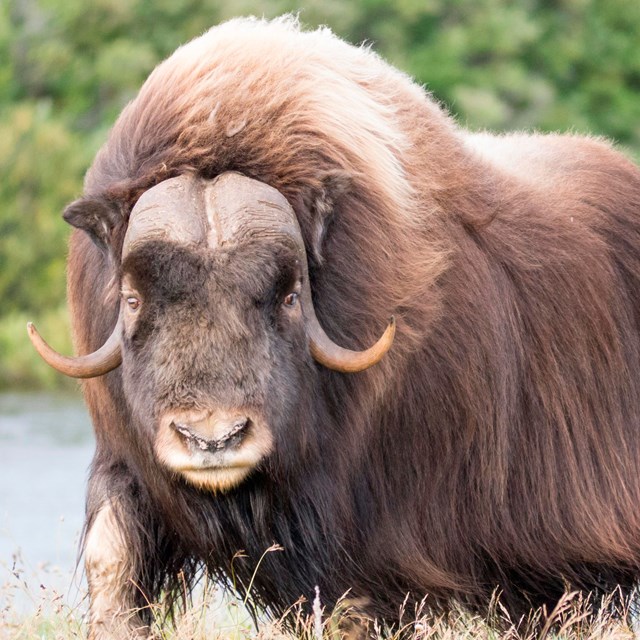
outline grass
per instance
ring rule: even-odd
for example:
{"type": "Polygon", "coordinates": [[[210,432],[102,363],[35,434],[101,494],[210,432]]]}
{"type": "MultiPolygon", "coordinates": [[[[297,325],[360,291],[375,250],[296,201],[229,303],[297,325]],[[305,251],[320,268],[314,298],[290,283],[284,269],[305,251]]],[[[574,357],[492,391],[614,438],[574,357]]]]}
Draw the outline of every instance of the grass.
{"type": "Polygon", "coordinates": [[[87,598],[83,595],[79,595],[80,604],[70,605],[67,593],[62,592],[51,584],[62,584],[69,585],[74,582],[72,574],[65,574],[55,567],[40,567],[37,572],[25,569],[19,554],[14,556],[9,566],[0,562],[0,640],[67,640],[87,637],[84,622],[87,598]]]}
{"type": "MultiPolygon", "coordinates": [[[[284,617],[276,620],[264,620],[255,625],[243,601],[228,595],[205,575],[186,608],[178,614],[172,624],[167,624],[161,604],[152,605],[154,640],[378,640],[631,640],[640,638],[640,616],[629,615],[631,610],[638,610],[638,595],[631,601],[625,601],[614,593],[598,600],[575,593],[566,593],[553,610],[536,609],[525,618],[513,620],[501,606],[498,596],[492,603],[486,619],[457,608],[446,614],[429,613],[428,599],[415,611],[399,608],[398,622],[393,630],[363,619],[358,612],[358,603],[349,601],[348,595],[330,612],[322,606],[322,593],[317,589],[310,616],[300,602],[294,603],[284,617]],[[637,631],[632,627],[635,616],[637,631]]],[[[9,565],[0,564],[0,640],[67,640],[85,638],[88,598],[82,590],[73,598],[50,585],[77,584],[76,574],[65,575],[54,567],[40,567],[38,572],[26,568],[18,552],[9,565]]],[[[264,553],[280,551],[275,544],[264,553]]]]}
{"type": "MultiPolygon", "coordinates": [[[[301,603],[295,603],[284,618],[272,621],[263,621],[257,629],[242,602],[225,595],[217,585],[204,579],[188,608],[180,613],[172,626],[166,624],[160,608],[156,607],[155,640],[296,640],[459,640],[630,640],[637,638],[630,622],[629,605],[617,604],[619,599],[611,596],[597,603],[576,593],[567,593],[552,612],[544,609],[533,611],[527,619],[511,620],[496,597],[489,617],[499,625],[491,625],[484,619],[461,610],[439,615],[429,613],[426,605],[419,611],[399,611],[400,628],[391,631],[369,621],[366,633],[353,603],[346,598],[331,612],[322,607],[321,592],[317,591],[312,615],[303,614],[301,603]]],[[[66,640],[86,637],[87,598],[81,593],[75,606],[68,603],[64,595],[42,583],[34,584],[19,566],[19,559],[14,559],[12,566],[6,568],[6,578],[0,586],[0,640],[66,640]]]]}

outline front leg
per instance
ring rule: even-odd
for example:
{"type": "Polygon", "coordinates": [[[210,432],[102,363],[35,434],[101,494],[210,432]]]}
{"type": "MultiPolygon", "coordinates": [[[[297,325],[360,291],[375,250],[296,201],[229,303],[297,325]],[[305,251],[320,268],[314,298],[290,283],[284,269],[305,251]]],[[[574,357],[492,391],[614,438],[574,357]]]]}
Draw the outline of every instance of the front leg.
{"type": "Polygon", "coordinates": [[[85,566],[89,591],[89,640],[126,640],[150,637],[150,628],[143,620],[140,608],[136,603],[140,598],[142,585],[136,583],[139,572],[135,566],[132,550],[127,542],[127,537],[120,524],[127,515],[124,511],[123,501],[117,498],[111,498],[102,503],[90,523],[85,542],[85,566]]]}

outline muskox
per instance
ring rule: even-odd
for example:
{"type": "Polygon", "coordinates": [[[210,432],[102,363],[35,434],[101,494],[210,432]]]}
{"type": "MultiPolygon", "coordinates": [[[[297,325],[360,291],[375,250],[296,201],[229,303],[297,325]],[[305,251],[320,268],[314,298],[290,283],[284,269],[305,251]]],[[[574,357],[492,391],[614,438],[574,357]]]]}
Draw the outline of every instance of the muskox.
{"type": "Polygon", "coordinates": [[[444,610],[456,601],[481,612],[497,588],[510,612],[554,602],[567,587],[592,591],[634,584],[640,564],[640,171],[606,141],[580,136],[472,134],[461,129],[426,92],[367,49],[351,47],[325,29],[305,33],[292,21],[231,20],[186,45],[157,67],[121,115],[86,176],[84,195],[63,214],[73,227],[68,264],[68,297],[77,351],[84,356],[69,359],[51,351],[31,326],[30,333],[41,354],[64,373],[80,377],[98,440],[88,488],[85,554],[91,601],[91,637],[101,639],[148,633],[149,604],[192,585],[202,567],[241,592],[251,586],[251,603],[276,615],[318,586],[327,606],[347,592],[372,616],[394,622],[401,604],[421,601],[444,610]],[[274,542],[284,550],[263,555],[274,542]]]}

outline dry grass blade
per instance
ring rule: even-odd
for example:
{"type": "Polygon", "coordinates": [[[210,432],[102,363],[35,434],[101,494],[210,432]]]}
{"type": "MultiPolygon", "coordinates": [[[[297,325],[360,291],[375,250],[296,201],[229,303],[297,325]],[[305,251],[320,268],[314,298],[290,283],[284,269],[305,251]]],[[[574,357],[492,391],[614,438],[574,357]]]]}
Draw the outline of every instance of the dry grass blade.
{"type": "MultiPolygon", "coordinates": [[[[551,612],[539,610],[520,620],[513,621],[501,606],[499,595],[494,596],[490,613],[486,619],[456,608],[445,614],[429,613],[428,602],[423,602],[410,615],[405,606],[399,611],[398,624],[390,629],[362,616],[361,611],[366,603],[352,599],[346,594],[331,612],[322,608],[321,593],[318,589],[310,614],[308,604],[301,601],[294,603],[281,619],[261,621],[257,629],[244,608],[242,600],[233,599],[205,575],[190,605],[177,615],[172,625],[168,624],[161,605],[154,606],[154,637],[164,640],[490,640],[635,640],[633,621],[638,619],[637,598],[625,600],[616,592],[598,600],[575,593],[566,593],[551,612]]],[[[64,640],[86,637],[86,601],[75,607],[69,606],[61,594],[43,585],[30,585],[23,570],[15,565],[6,571],[6,576],[0,584],[0,640],[64,640]],[[30,603],[31,614],[20,613],[15,600],[30,603]]]]}

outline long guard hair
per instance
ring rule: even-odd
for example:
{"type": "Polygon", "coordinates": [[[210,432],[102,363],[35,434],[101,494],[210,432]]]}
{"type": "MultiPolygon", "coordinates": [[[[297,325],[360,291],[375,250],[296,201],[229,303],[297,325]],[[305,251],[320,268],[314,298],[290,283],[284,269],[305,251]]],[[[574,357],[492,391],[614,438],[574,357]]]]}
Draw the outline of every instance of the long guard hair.
{"type": "Polygon", "coordinates": [[[567,585],[591,590],[631,584],[638,572],[640,546],[640,172],[604,140],[576,136],[471,134],[459,128],[430,95],[367,48],[349,46],[324,29],[304,33],[292,18],[273,21],[235,20],[217,27],[178,50],[152,73],[135,99],[124,110],[86,177],[85,200],[100,201],[114,212],[102,246],[76,230],[70,245],[69,294],[76,345],[81,353],[98,348],[115,323],[120,247],[131,208],[142,192],[165,179],[190,170],[208,178],[232,169],[280,189],[295,209],[307,247],[315,308],[329,335],[352,349],[372,343],[391,311],[398,319],[397,343],[381,363],[366,372],[350,376],[310,366],[302,388],[281,390],[298,396],[299,409],[264,470],[230,492],[214,495],[197,490],[160,469],[142,432],[132,428],[119,371],[83,384],[98,438],[88,501],[88,525],[106,497],[116,498],[140,589],[139,603],[182,588],[180,579],[194,580],[200,564],[240,590],[246,589],[263,552],[275,542],[285,549],[265,555],[250,593],[255,604],[277,614],[318,585],[327,605],[345,593],[368,599],[370,612],[393,621],[406,594],[444,609],[455,600],[482,611],[497,586],[511,611],[555,600],[567,585]]]}

